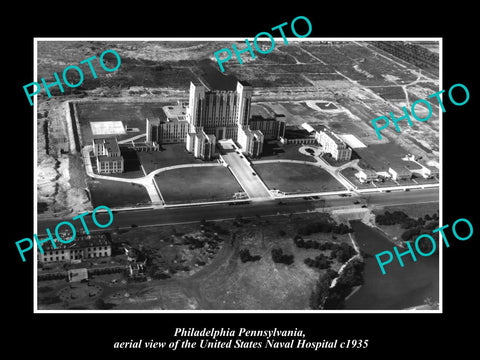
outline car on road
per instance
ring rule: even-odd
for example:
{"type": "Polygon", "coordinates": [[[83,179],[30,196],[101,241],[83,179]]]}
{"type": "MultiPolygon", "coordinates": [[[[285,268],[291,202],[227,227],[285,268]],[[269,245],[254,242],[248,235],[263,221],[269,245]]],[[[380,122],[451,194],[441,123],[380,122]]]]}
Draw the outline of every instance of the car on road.
{"type": "Polygon", "coordinates": [[[356,204],[360,204],[360,201],[356,200],[352,203],[356,204]]]}
{"type": "Polygon", "coordinates": [[[254,172],[252,172],[252,175],[256,176],[257,174],[254,172]]]}

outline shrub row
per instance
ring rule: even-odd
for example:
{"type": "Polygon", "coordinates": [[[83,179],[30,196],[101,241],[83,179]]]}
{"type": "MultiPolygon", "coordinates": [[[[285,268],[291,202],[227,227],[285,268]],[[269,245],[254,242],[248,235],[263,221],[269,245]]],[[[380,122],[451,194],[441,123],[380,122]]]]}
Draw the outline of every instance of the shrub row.
{"type": "Polygon", "coordinates": [[[332,259],[336,258],[341,263],[345,262],[357,253],[354,248],[350,245],[346,243],[320,242],[313,240],[305,240],[297,235],[293,240],[297,247],[301,248],[310,249],[327,250],[331,250],[330,258],[332,259]]]}
{"type": "Polygon", "coordinates": [[[332,232],[336,234],[343,234],[353,232],[353,229],[346,225],[342,223],[337,225],[327,222],[313,222],[309,223],[298,229],[298,235],[309,235],[315,233],[323,232],[324,233],[328,233],[332,232]]]}

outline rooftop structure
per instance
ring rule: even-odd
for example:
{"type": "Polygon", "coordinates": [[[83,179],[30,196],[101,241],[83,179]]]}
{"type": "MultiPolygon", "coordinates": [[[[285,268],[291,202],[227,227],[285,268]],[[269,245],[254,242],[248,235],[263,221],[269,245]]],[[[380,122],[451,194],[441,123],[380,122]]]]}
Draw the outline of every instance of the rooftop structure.
{"type": "Polygon", "coordinates": [[[284,119],[278,120],[275,114],[260,115],[251,116],[251,100],[253,89],[245,82],[235,80],[235,86],[232,86],[232,79],[226,82],[219,81],[215,76],[226,77],[215,70],[216,74],[211,74],[191,81],[188,107],[182,104],[166,106],[157,113],[150,112],[146,114],[146,125],[147,143],[174,143],[185,142],[186,149],[196,157],[207,160],[214,158],[218,155],[216,148],[216,141],[230,139],[236,142],[242,152],[247,155],[254,156],[259,156],[263,148],[263,140],[268,139],[277,139],[282,136],[285,130],[285,123],[284,119]],[[221,87],[213,89],[212,84],[218,84],[222,83],[221,87]]]}
{"type": "MultiPolygon", "coordinates": [[[[80,260],[88,258],[111,256],[111,243],[106,234],[93,234],[87,235],[77,234],[74,240],[68,243],[56,242],[56,248],[53,247],[51,242],[46,242],[42,244],[43,254],[39,250],[38,255],[38,260],[43,263],[47,262],[64,261],[71,261],[80,260]]],[[[64,232],[64,239],[67,240],[72,236],[64,232]]]]}
{"type": "Polygon", "coordinates": [[[113,137],[108,138],[93,138],[93,146],[94,154],[96,158],[97,170],[99,174],[106,173],[120,173],[124,171],[124,160],[121,154],[119,146],[117,140],[113,137]]]}
{"type": "Polygon", "coordinates": [[[346,143],[336,134],[325,126],[316,124],[310,127],[315,130],[315,138],[318,143],[323,147],[323,151],[332,155],[333,158],[338,161],[341,160],[350,160],[352,153],[352,149],[346,145],[346,143]]]}

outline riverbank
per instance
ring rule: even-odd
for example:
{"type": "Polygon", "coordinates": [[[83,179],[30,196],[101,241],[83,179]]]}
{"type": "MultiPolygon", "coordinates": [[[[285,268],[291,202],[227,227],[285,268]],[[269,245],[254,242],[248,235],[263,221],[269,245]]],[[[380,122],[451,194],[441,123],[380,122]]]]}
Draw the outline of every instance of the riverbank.
{"type": "Polygon", "coordinates": [[[345,310],[400,310],[418,306],[424,303],[428,297],[437,302],[439,298],[439,262],[438,257],[427,257],[419,259],[415,262],[409,258],[404,259],[404,268],[397,263],[389,264],[389,268],[386,274],[382,274],[374,257],[376,253],[387,250],[391,250],[392,245],[390,240],[383,232],[376,228],[368,226],[360,221],[351,221],[351,225],[354,230],[354,237],[364,257],[365,266],[363,274],[364,284],[350,293],[345,300],[345,310]]]}

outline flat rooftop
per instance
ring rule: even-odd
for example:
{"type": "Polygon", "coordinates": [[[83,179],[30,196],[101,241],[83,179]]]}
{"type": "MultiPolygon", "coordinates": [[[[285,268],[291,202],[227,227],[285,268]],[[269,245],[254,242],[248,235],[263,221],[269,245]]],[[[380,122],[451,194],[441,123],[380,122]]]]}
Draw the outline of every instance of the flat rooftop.
{"type": "Polygon", "coordinates": [[[108,137],[110,138],[94,138],[94,143],[97,144],[104,144],[104,146],[108,152],[109,153],[115,152],[119,152],[120,151],[117,140],[113,137],[108,137]]]}
{"type": "Polygon", "coordinates": [[[124,127],[122,121],[91,121],[90,124],[92,135],[124,135],[126,132],[124,127]]]}
{"type": "Polygon", "coordinates": [[[169,105],[162,107],[161,111],[164,115],[164,119],[162,119],[162,123],[164,121],[169,122],[182,121],[186,121],[186,114],[187,110],[186,106],[181,105],[177,104],[178,105],[169,105]]]}

